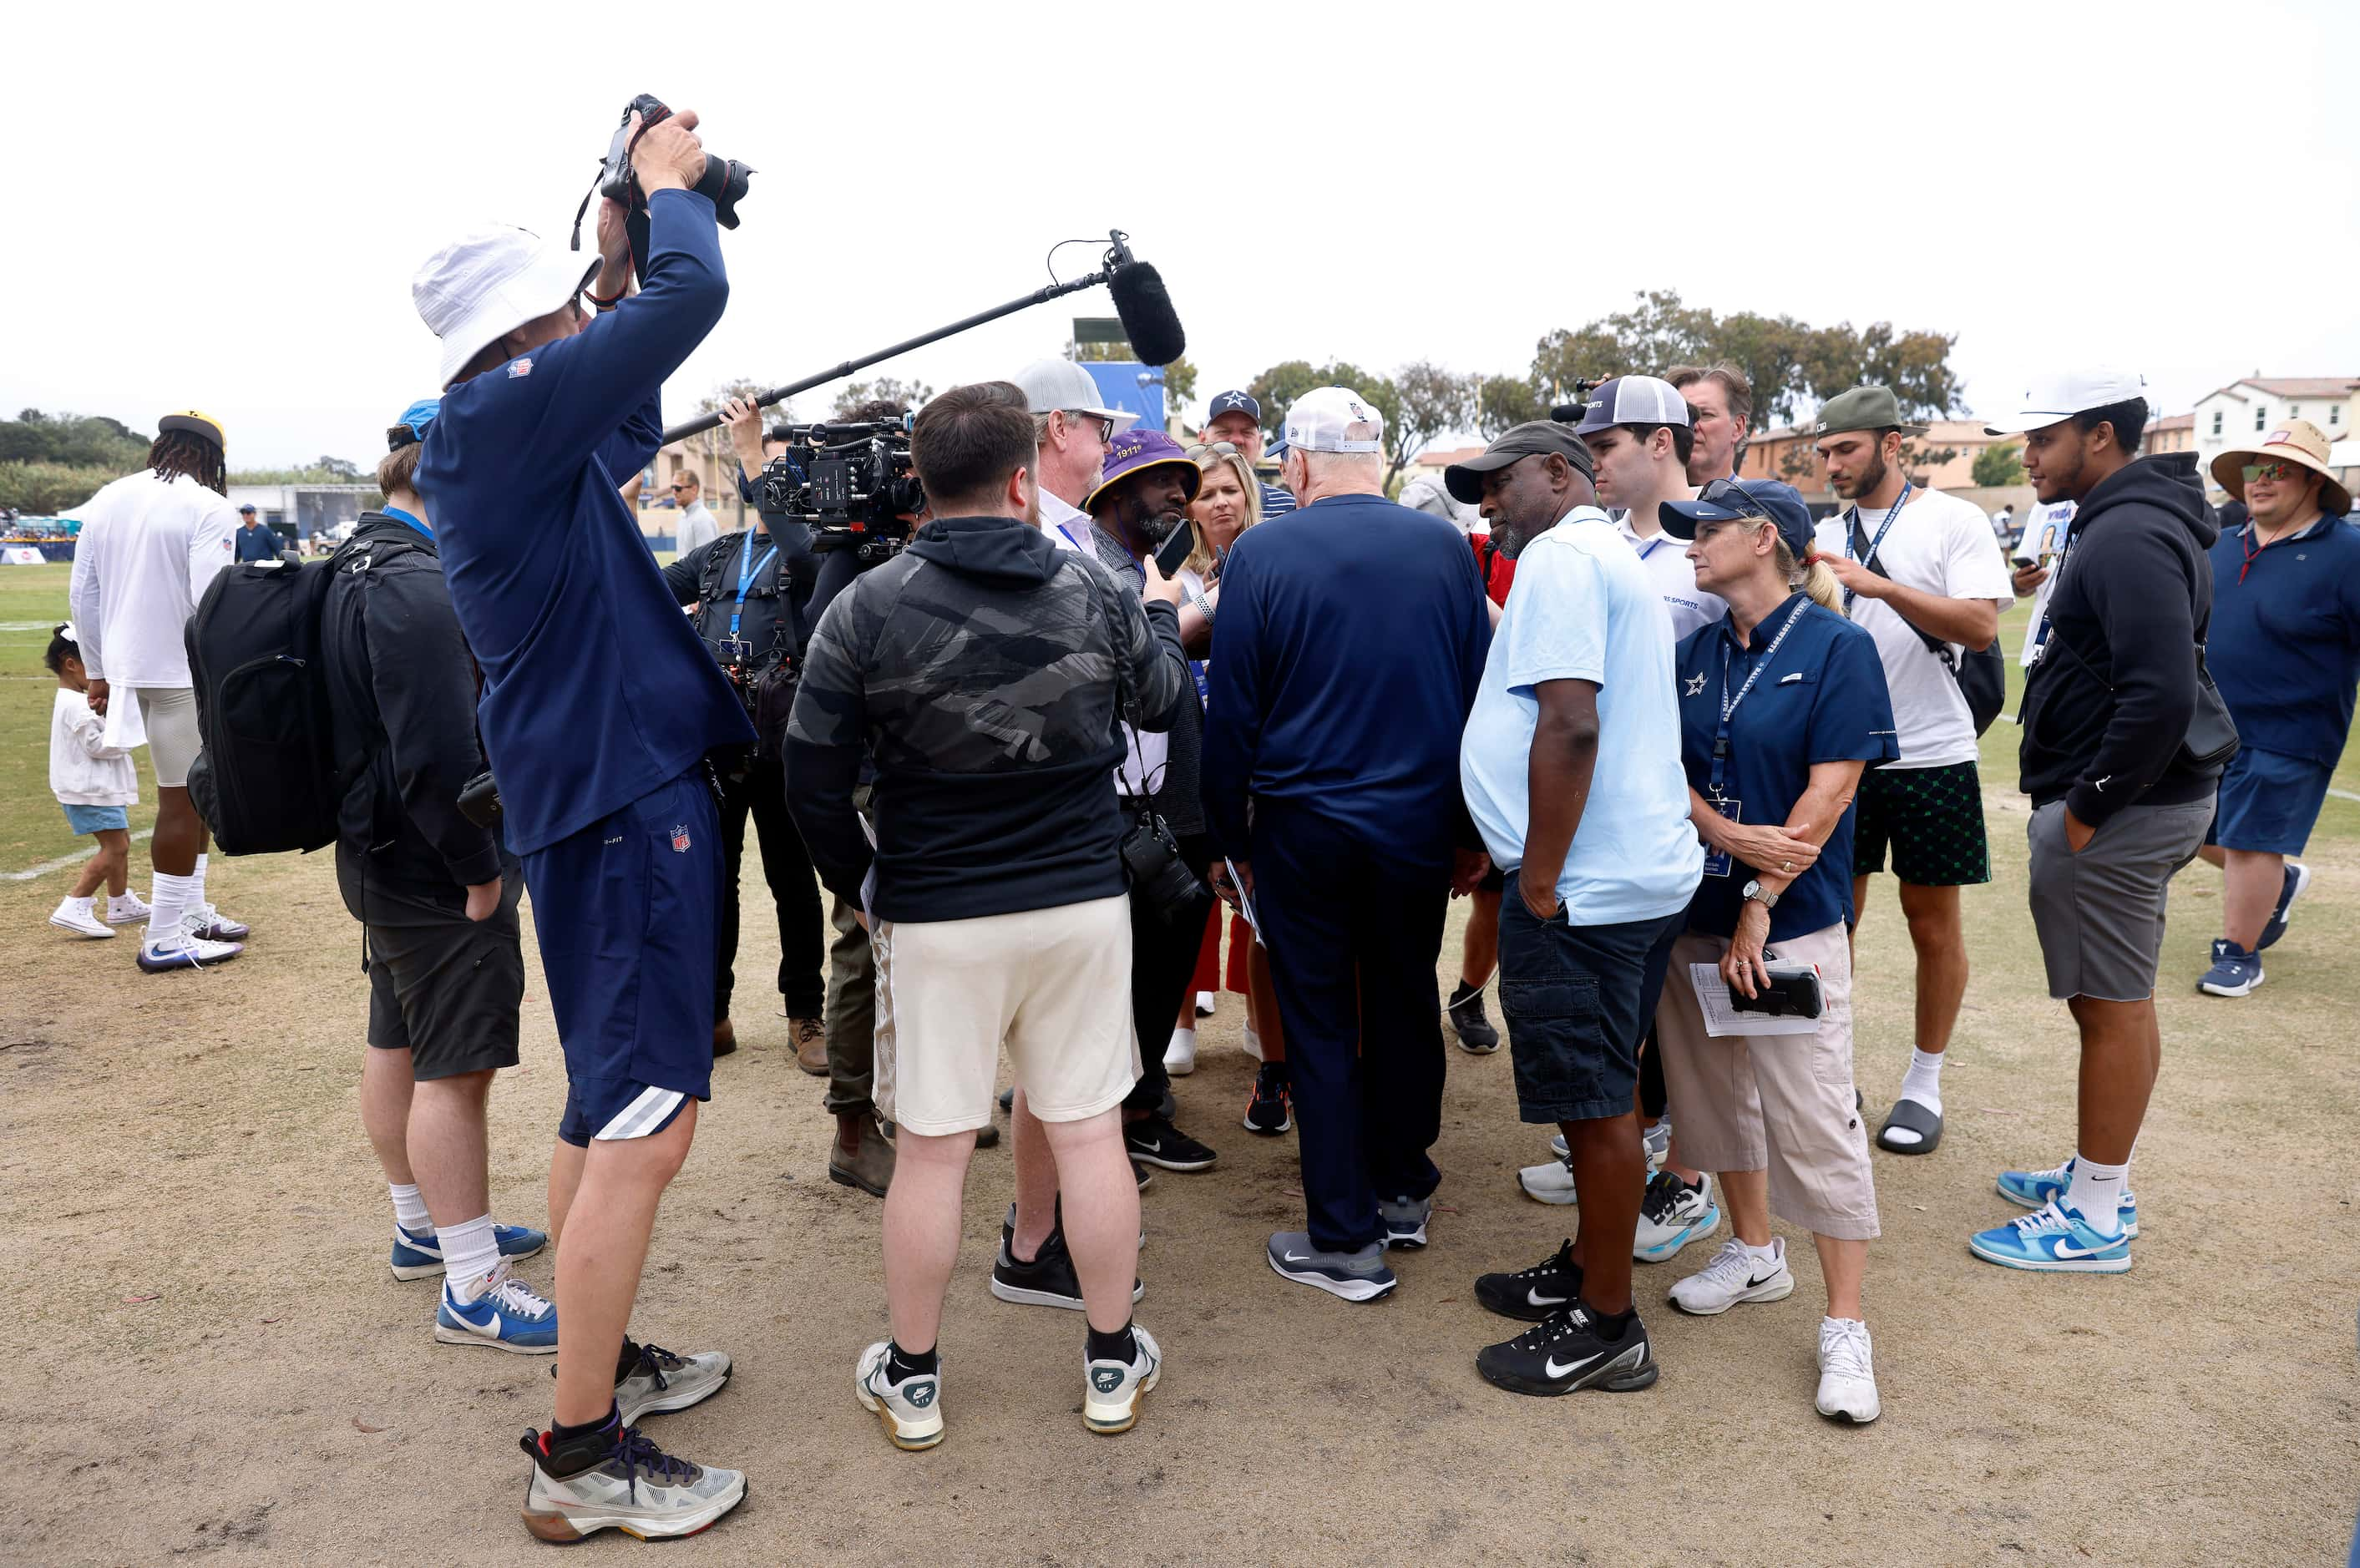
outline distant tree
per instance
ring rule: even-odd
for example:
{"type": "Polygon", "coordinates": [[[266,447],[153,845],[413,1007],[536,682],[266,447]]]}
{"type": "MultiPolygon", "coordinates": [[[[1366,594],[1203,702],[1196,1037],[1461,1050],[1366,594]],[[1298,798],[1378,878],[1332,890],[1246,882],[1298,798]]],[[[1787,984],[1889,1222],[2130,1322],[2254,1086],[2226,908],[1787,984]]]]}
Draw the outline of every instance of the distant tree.
{"type": "Polygon", "coordinates": [[[922,382],[903,382],[891,377],[880,377],[874,381],[847,383],[836,394],[828,419],[844,419],[866,403],[881,400],[903,403],[912,414],[934,395],[934,389],[922,382]]]}
{"type": "Polygon", "coordinates": [[[1389,416],[1385,435],[1387,465],[1384,481],[1389,491],[1401,470],[1436,438],[1448,432],[1467,430],[1473,425],[1477,390],[1481,378],[1470,375],[1457,375],[1423,359],[1399,367],[1390,379],[1395,393],[1396,411],[1389,416]]]}
{"type": "MultiPolygon", "coordinates": [[[[1167,415],[1195,399],[1197,378],[1197,369],[1183,355],[1162,369],[1166,394],[1167,415]]],[[[1128,342],[1080,343],[1068,340],[1065,356],[1078,362],[1138,362],[1138,354],[1128,342]]]]}
{"type": "Polygon", "coordinates": [[[124,473],[114,466],[80,466],[43,462],[0,461],[0,506],[13,506],[27,516],[66,514],[124,473]]]}
{"type": "Polygon", "coordinates": [[[1977,454],[1972,466],[1971,478],[1975,486],[1988,488],[2002,488],[2022,485],[2026,479],[2026,471],[2021,461],[2021,444],[2015,442],[1997,442],[1983,448],[1977,454]]]}
{"type": "Polygon", "coordinates": [[[142,465],[152,440],[110,418],[65,413],[51,415],[37,408],[24,408],[14,421],[0,421],[0,462],[20,462],[113,468],[117,477],[142,465]]]}
{"type": "Polygon", "coordinates": [[[311,465],[315,470],[335,476],[335,483],[357,483],[364,477],[358,465],[347,460],[323,454],[311,465]]]}
{"type": "Polygon", "coordinates": [[[1548,406],[1528,378],[1498,375],[1479,378],[1475,397],[1474,429],[1489,441],[1520,423],[1547,418],[1548,406]]]}

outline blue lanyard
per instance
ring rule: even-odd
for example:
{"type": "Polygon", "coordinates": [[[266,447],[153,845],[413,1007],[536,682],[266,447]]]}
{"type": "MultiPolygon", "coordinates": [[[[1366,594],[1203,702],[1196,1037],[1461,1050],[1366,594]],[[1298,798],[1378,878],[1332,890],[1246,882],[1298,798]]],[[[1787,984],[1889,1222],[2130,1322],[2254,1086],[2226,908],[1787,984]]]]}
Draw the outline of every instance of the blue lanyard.
{"type": "Polygon", "coordinates": [[[434,538],[432,530],[423,520],[403,509],[388,505],[381,508],[384,515],[404,523],[430,540],[434,538]]]}
{"type": "Polygon", "coordinates": [[[743,604],[753,581],[768,566],[778,552],[777,545],[772,544],[760,561],[755,564],[752,556],[752,545],[755,530],[748,528],[741,552],[740,572],[736,597],[730,620],[729,635],[733,642],[738,638],[743,604]]]}
{"type": "MultiPolygon", "coordinates": [[[[1864,564],[1874,560],[1885,536],[1914,488],[1914,482],[1906,482],[1903,490],[1885,517],[1864,554],[1858,559],[1864,564]]],[[[1845,533],[1845,554],[1848,561],[1853,560],[1852,540],[1859,512],[1855,506],[1848,517],[1845,533]]],[[[1858,595],[1848,588],[1844,594],[1844,604],[1848,614],[1858,595]]]]}
{"type": "Polygon", "coordinates": [[[1732,718],[1774,659],[1780,646],[1806,612],[1801,606],[1794,606],[1790,598],[1786,621],[1758,659],[1733,698],[1728,691],[1732,654],[1728,638],[1723,638],[1719,723],[1714,740],[1709,793],[1716,800],[1722,800],[1732,718]]]}

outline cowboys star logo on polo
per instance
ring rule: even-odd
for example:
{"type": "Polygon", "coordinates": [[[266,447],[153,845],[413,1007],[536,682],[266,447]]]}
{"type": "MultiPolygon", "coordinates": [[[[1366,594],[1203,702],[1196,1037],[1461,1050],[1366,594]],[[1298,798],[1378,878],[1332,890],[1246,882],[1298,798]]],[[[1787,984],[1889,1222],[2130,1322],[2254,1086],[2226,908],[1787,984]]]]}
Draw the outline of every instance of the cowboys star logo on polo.
{"type": "Polygon", "coordinates": [[[675,853],[684,853],[691,847],[692,840],[688,827],[684,824],[676,824],[672,829],[671,834],[671,846],[675,853]]]}
{"type": "Polygon", "coordinates": [[[1685,694],[1692,697],[1702,693],[1706,681],[1705,673],[1699,672],[1690,679],[1685,685],[1685,694]]]}

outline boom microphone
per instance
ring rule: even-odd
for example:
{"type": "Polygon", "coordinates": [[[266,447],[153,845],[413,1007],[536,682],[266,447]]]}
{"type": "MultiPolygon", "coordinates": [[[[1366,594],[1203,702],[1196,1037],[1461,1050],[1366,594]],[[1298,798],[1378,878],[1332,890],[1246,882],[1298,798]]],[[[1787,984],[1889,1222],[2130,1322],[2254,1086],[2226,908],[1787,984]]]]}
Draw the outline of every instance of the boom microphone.
{"type": "Polygon", "coordinates": [[[1133,260],[1115,266],[1107,284],[1131,347],[1142,363],[1159,367],[1181,358],[1185,349],[1185,334],[1157,270],[1153,265],[1133,260]]]}
{"type": "MultiPolygon", "coordinates": [[[[753,395],[756,407],[766,407],[873,365],[1028,308],[1102,284],[1108,286],[1129,342],[1142,363],[1163,366],[1182,356],[1185,347],[1185,335],[1156,268],[1133,258],[1122,231],[1110,231],[1110,245],[1098,271],[1039,289],[1034,292],[781,387],[753,395]]],[[[720,425],[721,414],[710,411],[663,430],[661,440],[666,445],[720,425]]]]}

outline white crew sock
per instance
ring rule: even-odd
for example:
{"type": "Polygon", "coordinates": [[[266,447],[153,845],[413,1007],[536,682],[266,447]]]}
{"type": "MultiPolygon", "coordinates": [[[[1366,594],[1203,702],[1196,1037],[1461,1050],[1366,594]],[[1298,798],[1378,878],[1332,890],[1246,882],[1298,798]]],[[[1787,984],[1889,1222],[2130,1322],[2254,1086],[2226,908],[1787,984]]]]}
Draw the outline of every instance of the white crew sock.
{"type": "Polygon", "coordinates": [[[206,901],[205,884],[209,854],[201,853],[195,858],[195,867],[190,881],[191,885],[189,907],[192,909],[202,908],[206,901]]]}
{"type": "Polygon", "coordinates": [[[463,1303],[474,1301],[480,1294],[486,1279],[500,1261],[491,1216],[486,1214],[458,1225],[441,1228],[438,1234],[445,1265],[445,1276],[453,1299],[463,1303]]]}
{"type": "Polygon", "coordinates": [[[1913,1050],[1911,1062],[1900,1091],[1900,1097],[1916,1101],[1938,1115],[1941,1112],[1939,1079],[1946,1054],[1913,1050]]]}
{"type": "Polygon", "coordinates": [[[150,918],[147,929],[146,941],[151,947],[176,942],[181,937],[180,926],[183,914],[194,905],[190,894],[193,877],[174,876],[158,871],[153,877],[153,891],[150,918]]]}
{"type": "Polygon", "coordinates": [[[1764,1262],[1780,1262],[1783,1258],[1783,1249],[1780,1238],[1775,1236],[1769,1245],[1757,1247],[1739,1240],[1738,1244],[1751,1258],[1764,1262]]]}
{"type": "Polygon", "coordinates": [[[388,1183],[399,1225],[411,1233],[421,1236],[432,1234],[434,1228],[418,1185],[388,1183]]]}
{"type": "Polygon", "coordinates": [[[2103,1236],[2113,1236],[2121,1232],[2120,1202],[2126,1181],[2128,1164],[2110,1165],[2094,1162],[2077,1150],[2070,1182],[2063,1199],[2064,1206],[2078,1212],[2082,1219],[2103,1236]]]}

